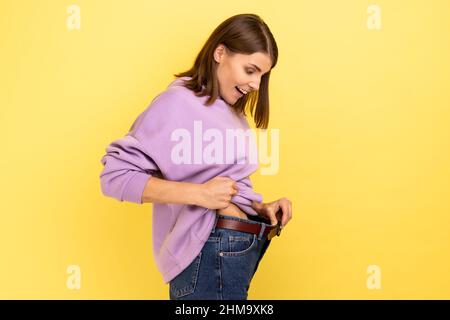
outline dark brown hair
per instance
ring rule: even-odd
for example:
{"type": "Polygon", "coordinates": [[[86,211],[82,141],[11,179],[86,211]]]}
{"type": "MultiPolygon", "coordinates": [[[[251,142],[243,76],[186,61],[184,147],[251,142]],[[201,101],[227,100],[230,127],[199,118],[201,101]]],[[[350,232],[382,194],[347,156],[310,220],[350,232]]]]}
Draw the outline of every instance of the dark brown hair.
{"type": "MultiPolygon", "coordinates": [[[[214,52],[219,44],[223,44],[232,53],[251,54],[256,52],[260,52],[268,54],[272,61],[272,65],[271,70],[276,65],[278,56],[278,50],[276,42],[269,28],[266,24],[258,15],[252,14],[239,14],[229,18],[224,21],[215,29],[206,42],[197,57],[194,64],[190,70],[174,75],[176,77],[191,77],[191,79],[184,81],[184,85],[193,91],[197,97],[209,96],[209,99],[205,102],[205,106],[212,105],[219,95],[219,89],[218,80],[216,74],[217,63],[213,57],[214,52]]],[[[267,129],[269,120],[269,81],[271,69],[269,71],[261,77],[259,90],[251,92],[243,96],[233,105],[233,109],[238,113],[246,114],[245,108],[249,104],[250,112],[255,122],[257,128],[267,129]]]]}

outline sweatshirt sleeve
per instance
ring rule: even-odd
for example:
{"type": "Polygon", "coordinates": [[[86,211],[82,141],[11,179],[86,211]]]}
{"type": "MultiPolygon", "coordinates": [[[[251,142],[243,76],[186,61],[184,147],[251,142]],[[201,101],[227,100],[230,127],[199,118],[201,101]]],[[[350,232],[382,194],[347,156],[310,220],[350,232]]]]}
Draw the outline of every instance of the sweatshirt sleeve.
{"type": "Polygon", "coordinates": [[[106,154],[100,159],[104,167],[100,175],[102,193],[105,195],[119,200],[142,204],[142,195],[148,180],[155,175],[164,179],[168,178],[167,174],[178,169],[171,161],[171,134],[174,129],[184,126],[182,122],[185,117],[179,117],[184,109],[183,97],[178,89],[172,88],[157,95],[146,109],[136,118],[128,132],[125,136],[112,142],[106,149],[106,154]]]}
{"type": "Polygon", "coordinates": [[[148,180],[154,175],[160,175],[159,169],[142,144],[136,137],[129,133],[123,137],[112,142],[106,149],[106,154],[100,159],[104,167],[100,175],[102,193],[106,196],[115,198],[120,201],[127,201],[142,204],[142,195],[148,180]]]}

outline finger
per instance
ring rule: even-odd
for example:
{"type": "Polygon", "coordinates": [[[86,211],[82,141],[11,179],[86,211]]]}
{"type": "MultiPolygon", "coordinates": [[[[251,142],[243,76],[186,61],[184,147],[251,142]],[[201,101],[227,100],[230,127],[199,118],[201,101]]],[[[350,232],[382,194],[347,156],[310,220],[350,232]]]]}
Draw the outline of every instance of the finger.
{"type": "Polygon", "coordinates": [[[293,219],[292,218],[292,204],[293,203],[289,202],[289,220],[293,219]]]}
{"type": "Polygon", "coordinates": [[[270,208],[268,208],[264,213],[264,218],[269,221],[270,221],[270,225],[273,226],[277,224],[278,223],[276,215],[276,211],[270,208]]]}
{"type": "Polygon", "coordinates": [[[269,215],[269,218],[271,222],[271,226],[274,226],[278,224],[278,221],[274,214],[270,214],[272,215],[269,215]]]}
{"type": "Polygon", "coordinates": [[[287,212],[286,217],[287,215],[287,220],[285,224],[286,224],[291,220],[292,216],[292,211],[291,204],[288,200],[288,202],[286,202],[287,212]]]}
{"type": "Polygon", "coordinates": [[[288,203],[285,202],[280,205],[280,206],[282,210],[281,227],[282,228],[286,225],[289,220],[289,207],[288,203]]]}

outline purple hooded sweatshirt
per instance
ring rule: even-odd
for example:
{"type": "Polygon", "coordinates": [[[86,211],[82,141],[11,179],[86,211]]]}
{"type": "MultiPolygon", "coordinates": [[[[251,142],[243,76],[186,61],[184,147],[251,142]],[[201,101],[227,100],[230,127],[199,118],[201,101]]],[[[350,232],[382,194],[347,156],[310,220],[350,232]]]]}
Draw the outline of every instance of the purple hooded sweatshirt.
{"type": "MultiPolygon", "coordinates": [[[[150,104],[137,118],[126,135],[110,143],[101,161],[104,167],[100,175],[102,194],[119,200],[142,204],[142,195],[148,180],[155,176],[168,180],[202,184],[217,176],[228,177],[236,181],[238,192],[230,201],[249,215],[258,215],[251,206],[253,201],[263,202],[262,195],[253,191],[250,175],[258,169],[258,162],[252,159],[257,156],[256,148],[249,148],[256,143],[253,131],[249,126],[245,116],[236,114],[230,105],[219,96],[211,106],[204,106],[208,96],[198,97],[189,89],[183,86],[183,80],[189,77],[181,77],[172,81],[167,88],[153,99],[150,104]],[[252,133],[246,135],[244,152],[239,152],[239,139],[229,140],[234,135],[229,132],[237,132],[252,133]],[[231,140],[237,147],[229,148],[231,140]]],[[[194,205],[163,203],[153,203],[153,256],[166,284],[186,268],[200,252],[211,232],[216,216],[216,210],[194,205]]]]}

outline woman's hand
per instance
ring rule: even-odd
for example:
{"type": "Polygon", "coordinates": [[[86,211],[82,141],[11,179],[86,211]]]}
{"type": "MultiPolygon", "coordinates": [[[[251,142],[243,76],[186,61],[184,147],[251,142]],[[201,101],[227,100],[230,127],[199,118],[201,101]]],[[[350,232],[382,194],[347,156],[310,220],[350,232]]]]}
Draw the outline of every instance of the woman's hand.
{"type": "Polygon", "coordinates": [[[257,212],[259,216],[270,221],[271,225],[276,225],[280,219],[281,221],[281,229],[292,219],[292,205],[291,201],[286,198],[281,198],[281,199],[268,203],[261,203],[253,202],[252,206],[257,212]],[[281,211],[278,213],[279,209],[281,211]]]}
{"type": "Polygon", "coordinates": [[[200,196],[199,205],[206,208],[213,209],[220,209],[227,208],[230,204],[231,199],[238,191],[235,181],[227,177],[218,176],[200,185],[200,196]]]}

